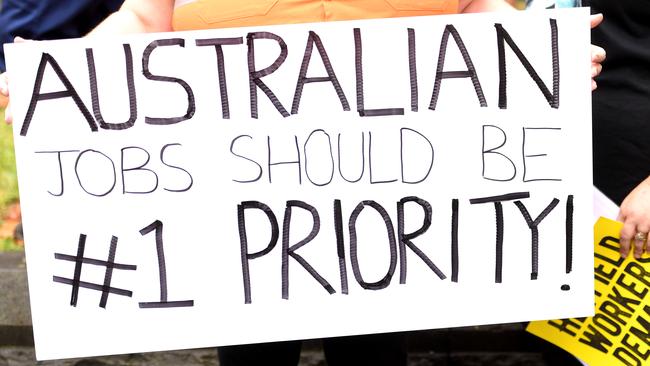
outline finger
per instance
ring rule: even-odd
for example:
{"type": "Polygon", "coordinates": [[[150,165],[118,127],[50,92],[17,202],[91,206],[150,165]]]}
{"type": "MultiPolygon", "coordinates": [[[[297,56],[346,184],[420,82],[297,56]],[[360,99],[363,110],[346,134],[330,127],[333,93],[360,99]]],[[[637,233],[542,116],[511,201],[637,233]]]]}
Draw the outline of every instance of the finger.
{"type": "Polygon", "coordinates": [[[8,124],[12,124],[13,120],[13,116],[11,110],[11,103],[9,103],[6,108],[5,111],[5,123],[8,124]]]}
{"type": "MultiPolygon", "coordinates": [[[[0,75],[0,92],[4,97],[8,98],[9,96],[8,77],[6,72],[0,75]]],[[[13,117],[11,109],[11,103],[7,98],[7,104],[4,111],[5,121],[6,124],[11,124],[13,121],[13,117]]]]}
{"type": "Polygon", "coordinates": [[[6,73],[2,73],[1,75],[0,73],[0,93],[5,96],[8,96],[9,94],[8,83],[8,78],[6,73]]]}
{"type": "Polygon", "coordinates": [[[603,14],[601,13],[597,13],[599,14],[595,14],[591,15],[590,20],[590,26],[592,29],[598,26],[603,20],[603,14]]]}
{"type": "Polygon", "coordinates": [[[596,81],[592,80],[591,83],[591,90],[593,91],[597,89],[597,85],[596,81]]]}
{"type": "Polygon", "coordinates": [[[621,257],[626,258],[629,254],[631,247],[631,242],[636,232],[636,225],[629,220],[627,220],[624,224],[620,234],[620,251],[621,257]]]}
{"type": "Polygon", "coordinates": [[[591,59],[592,63],[601,63],[605,61],[606,57],[606,51],[602,48],[598,46],[594,45],[591,45],[591,59]]]}
{"type": "Polygon", "coordinates": [[[19,36],[17,36],[14,38],[14,42],[16,43],[20,43],[28,41],[27,40],[19,36]]]}
{"type": "Polygon", "coordinates": [[[635,258],[640,259],[643,254],[647,239],[648,232],[650,231],[650,225],[644,224],[639,224],[636,229],[637,233],[634,239],[634,254],[635,258]],[[637,237],[639,233],[644,234],[639,237],[637,237]]]}
{"type": "Polygon", "coordinates": [[[599,63],[592,63],[591,68],[591,77],[593,78],[599,75],[602,71],[602,65],[599,63]]]}

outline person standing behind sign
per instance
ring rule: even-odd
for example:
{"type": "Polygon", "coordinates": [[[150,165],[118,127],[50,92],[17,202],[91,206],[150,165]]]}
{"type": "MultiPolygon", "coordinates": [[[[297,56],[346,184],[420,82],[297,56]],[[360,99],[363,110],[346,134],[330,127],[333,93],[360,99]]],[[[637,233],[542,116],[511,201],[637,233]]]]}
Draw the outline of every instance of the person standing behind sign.
{"type": "Polygon", "coordinates": [[[606,21],[592,32],[592,42],[608,49],[608,60],[604,63],[608,71],[598,78],[599,89],[594,92],[592,101],[594,161],[594,185],[621,207],[617,219],[625,224],[620,234],[621,255],[626,258],[632,249],[635,257],[639,259],[644,252],[650,253],[647,246],[648,233],[650,229],[650,119],[650,33],[650,3],[646,0],[582,0],[527,0],[528,9],[549,8],[584,5],[591,5],[593,12],[604,14],[606,21]]]}
{"type": "Polygon", "coordinates": [[[199,0],[126,0],[124,6],[94,30],[93,34],[124,32],[146,32],[207,29],[260,25],[284,24],[344,20],[380,18],[425,15],[432,15],[507,10],[514,9],[504,0],[316,0],[241,0],[233,1],[199,0]]]}
{"type": "MultiPolygon", "coordinates": [[[[431,15],[489,11],[514,9],[504,0],[285,0],[143,0],[126,0],[120,10],[110,16],[90,33],[91,37],[106,34],[144,32],[155,32],[296,23],[425,15],[431,15]]],[[[332,338],[324,340],[325,357],[329,365],[376,365],[397,366],[406,365],[407,359],[404,333],[332,338]]],[[[301,345],[300,341],[224,347],[219,348],[219,359],[222,366],[240,365],[244,366],[263,365],[289,366],[298,364],[301,345]]],[[[6,82],[0,82],[0,90],[4,94],[8,93],[6,82]]],[[[593,60],[601,62],[605,52],[600,50],[600,55],[593,60]]]]}
{"type": "Polygon", "coordinates": [[[598,88],[593,96],[594,170],[594,183],[599,189],[620,206],[618,220],[625,224],[621,232],[621,255],[626,257],[632,248],[635,257],[639,258],[644,252],[649,253],[647,239],[650,228],[650,9],[650,0],[591,0],[592,10],[605,14],[606,20],[600,27],[592,31],[592,41],[608,48],[607,72],[598,77],[598,88]]]}

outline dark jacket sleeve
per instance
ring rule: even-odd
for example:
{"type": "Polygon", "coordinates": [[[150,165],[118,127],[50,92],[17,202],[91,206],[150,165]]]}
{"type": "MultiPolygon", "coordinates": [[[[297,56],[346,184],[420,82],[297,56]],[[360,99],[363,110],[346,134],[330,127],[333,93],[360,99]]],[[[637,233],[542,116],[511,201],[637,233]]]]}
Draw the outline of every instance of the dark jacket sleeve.
{"type": "MultiPolygon", "coordinates": [[[[118,9],[123,0],[75,0],[71,1],[53,0],[2,0],[0,11],[0,40],[1,44],[13,42],[14,37],[19,36],[27,39],[42,40],[72,38],[81,37],[87,33],[107,16],[118,9]]],[[[5,70],[4,50],[0,50],[0,72],[5,70]]]]}

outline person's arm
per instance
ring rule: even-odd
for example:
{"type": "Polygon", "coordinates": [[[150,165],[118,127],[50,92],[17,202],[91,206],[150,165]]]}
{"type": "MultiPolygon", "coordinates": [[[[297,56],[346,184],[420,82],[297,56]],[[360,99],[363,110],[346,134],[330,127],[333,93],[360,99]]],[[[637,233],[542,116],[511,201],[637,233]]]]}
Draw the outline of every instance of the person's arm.
{"type": "Polygon", "coordinates": [[[468,13],[487,12],[492,11],[511,10],[516,9],[505,0],[459,0],[459,13],[468,13]]]}
{"type": "Polygon", "coordinates": [[[174,0],[125,0],[121,8],[110,16],[89,33],[89,36],[108,35],[132,33],[163,32],[172,31],[172,16],[174,5],[174,0]]]}
{"type": "MultiPolygon", "coordinates": [[[[591,88],[593,92],[597,87],[596,81],[593,79],[600,74],[602,70],[602,62],[604,62],[606,58],[606,51],[602,48],[598,46],[592,44],[591,47],[591,62],[592,60],[591,69],[592,84],[591,88]]],[[[603,20],[603,14],[597,14],[591,15],[590,22],[590,26],[592,30],[601,24],[603,20]]]]}

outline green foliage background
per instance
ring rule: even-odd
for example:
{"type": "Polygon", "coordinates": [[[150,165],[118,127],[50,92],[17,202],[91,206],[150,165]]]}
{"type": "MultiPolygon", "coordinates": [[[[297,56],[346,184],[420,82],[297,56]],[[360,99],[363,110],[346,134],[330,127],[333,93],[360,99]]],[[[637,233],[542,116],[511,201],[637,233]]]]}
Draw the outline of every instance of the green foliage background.
{"type": "MultiPolygon", "coordinates": [[[[4,110],[0,110],[0,215],[6,212],[7,206],[19,201],[18,187],[16,173],[15,158],[13,142],[12,126],[4,123],[4,110]]],[[[10,238],[0,239],[0,251],[5,251],[22,250],[22,246],[17,244],[10,238]]]]}
{"type": "MultiPolygon", "coordinates": [[[[14,151],[12,131],[12,126],[4,123],[0,122],[0,213],[10,204],[18,201],[18,188],[16,174],[15,158],[14,151]]],[[[0,121],[5,121],[4,120],[4,111],[0,109],[0,121]]]]}

